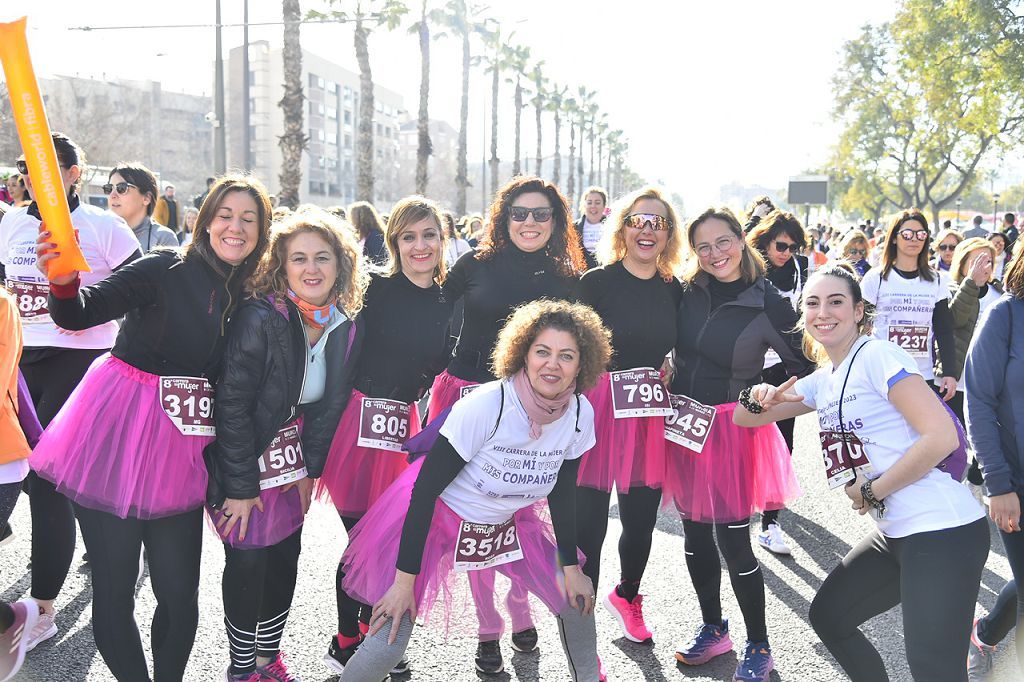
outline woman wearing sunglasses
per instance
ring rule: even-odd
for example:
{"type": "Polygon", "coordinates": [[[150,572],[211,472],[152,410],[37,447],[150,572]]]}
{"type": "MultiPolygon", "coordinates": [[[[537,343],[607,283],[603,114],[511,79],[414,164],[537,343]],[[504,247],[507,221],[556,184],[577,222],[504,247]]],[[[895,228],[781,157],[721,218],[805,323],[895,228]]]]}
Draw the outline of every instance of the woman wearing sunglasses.
{"type": "Polygon", "coordinates": [[[868,257],[870,249],[868,238],[864,232],[854,228],[846,234],[840,248],[840,258],[852,266],[858,278],[862,278],[871,267],[868,257]]]}
{"type": "MultiPolygon", "coordinates": [[[[213,436],[213,386],[219,377],[229,321],[244,293],[243,286],[268,245],[271,209],[265,188],[251,177],[228,175],[213,185],[202,207],[192,243],[183,251],[162,249],[130,263],[98,283],[83,287],[87,273],[63,275],[50,281],[47,305],[55,323],[68,330],[92,329],[124,317],[112,350],[95,361],[42,436],[29,461],[36,473],[73,501],[92,567],[93,631],[97,647],[115,679],[121,682],[147,681],[150,676],[134,613],[140,554],[145,545],[156,603],[151,642],[155,680],[182,681],[196,632],[203,510],[209,480],[202,452],[213,436]]],[[[37,253],[40,272],[54,255],[48,231],[38,235],[37,253]]]]}
{"type": "Polygon", "coordinates": [[[671,391],[692,401],[684,426],[691,446],[667,442],[665,496],[673,501],[682,518],[685,534],[685,560],[701,609],[702,623],[696,636],[676,653],[677,661],[696,666],[733,650],[728,620],[722,616],[720,549],[745,622],[747,642],[735,673],[735,680],[764,682],[774,667],[766,624],[764,580],[751,546],[749,520],[755,512],[782,508],[800,493],[787,445],[775,424],[757,429],[741,429],[731,422],[741,391],[759,382],[768,348],[775,349],[789,377],[809,370],[796,330],[797,314],[791,303],[767,282],[763,257],[745,242],[740,224],[730,210],[711,208],[692,221],[686,233],[691,252],[683,274],[684,292],[677,316],[676,369],[671,391]]]}
{"type": "MultiPolygon", "coordinates": [[[[808,258],[797,253],[806,246],[807,236],[800,221],[791,213],[772,210],[747,233],[746,242],[764,257],[766,268],[765,278],[791,303],[794,311],[798,310],[800,297],[808,275],[808,258]]],[[[761,518],[761,531],[758,536],[759,545],[778,555],[790,555],[791,551],[778,520],[779,510],[765,510],[761,518]]],[[[784,363],[774,350],[770,349],[766,352],[763,376],[765,381],[780,383],[788,377],[784,363]]],[[[791,453],[793,449],[793,437],[795,420],[782,420],[777,425],[791,453]]]]}
{"type": "Polygon", "coordinates": [[[124,219],[133,230],[142,248],[144,254],[159,246],[178,247],[178,239],[172,230],[152,220],[158,194],[156,177],[147,167],[137,162],[127,163],[123,162],[116,165],[110,172],[107,183],[102,188],[108,199],[110,210],[124,219]]]}
{"type": "Polygon", "coordinates": [[[930,234],[926,217],[917,209],[906,210],[894,220],[884,238],[880,264],[865,275],[861,283],[865,301],[875,306],[876,318],[873,333],[875,337],[896,343],[916,359],[921,374],[929,383],[933,383],[940,396],[948,402],[956,395],[957,376],[947,369],[939,376],[934,371],[933,345],[937,345],[942,368],[956,367],[956,347],[952,316],[949,309],[949,288],[941,276],[929,263],[930,234]]]}
{"type": "MultiPolygon", "coordinates": [[[[640,585],[650,553],[663,482],[665,461],[664,417],[617,414],[612,385],[633,384],[629,376],[643,369],[660,370],[666,386],[671,365],[665,359],[675,345],[677,308],[683,291],[674,275],[682,261],[682,244],[675,210],[658,189],[646,187],[627,196],[613,207],[606,232],[597,246],[597,258],[605,264],[587,272],[581,280],[580,301],[594,308],[612,334],[613,360],[609,370],[586,395],[595,409],[597,443],[581,460],[577,497],[577,542],[587,558],[584,571],[599,590],[600,555],[606,534],[611,491],[616,490],[623,530],[618,545],[621,573],[617,586],[603,600],[629,640],[641,643],[653,638],[644,621],[640,585]]],[[[659,379],[648,376],[645,383],[652,387],[659,379]]]]}
{"type": "MultiPolygon", "coordinates": [[[[516,177],[498,190],[490,211],[490,220],[484,237],[476,251],[459,259],[448,273],[443,289],[444,296],[453,302],[463,299],[464,318],[454,355],[446,370],[433,381],[427,419],[432,420],[457,401],[465,388],[493,380],[491,356],[499,332],[508,316],[517,306],[542,298],[575,300],[584,261],[567,200],[552,183],[535,177],[516,177]]],[[[503,660],[498,642],[504,630],[504,621],[492,606],[493,573],[483,571],[473,573],[474,592],[477,597],[481,639],[476,664],[479,671],[495,673],[503,669],[503,660]]],[[[513,630],[512,645],[518,651],[531,651],[537,646],[537,634],[530,617],[525,592],[513,585],[508,601],[513,630]]]]}
{"type": "Polygon", "coordinates": [[[935,238],[936,248],[936,257],[933,262],[933,267],[938,271],[948,273],[951,271],[951,265],[954,251],[958,244],[963,241],[963,237],[961,233],[952,229],[944,229],[935,238]]]}
{"type": "MultiPolygon", "coordinates": [[[[0,263],[3,267],[7,288],[17,295],[24,334],[24,349],[20,364],[40,421],[44,427],[51,422],[94,360],[113,346],[119,328],[115,320],[104,320],[77,331],[70,331],[66,325],[58,326],[49,313],[47,279],[37,268],[36,244],[41,226],[41,217],[35,202],[8,212],[0,223],[0,263]]],[[[67,576],[75,548],[76,536],[74,512],[70,501],[58,492],[50,482],[30,472],[25,481],[25,490],[29,495],[32,514],[32,598],[38,602],[43,612],[30,636],[29,649],[57,634],[54,603],[67,576]]],[[[81,177],[85,164],[84,154],[77,144],[61,133],[53,133],[61,177],[82,251],[91,269],[80,276],[83,285],[93,285],[109,277],[113,272],[140,257],[139,243],[126,223],[118,216],[80,200],[81,177]]],[[[17,166],[31,193],[32,185],[25,159],[18,159],[17,166]]]]}

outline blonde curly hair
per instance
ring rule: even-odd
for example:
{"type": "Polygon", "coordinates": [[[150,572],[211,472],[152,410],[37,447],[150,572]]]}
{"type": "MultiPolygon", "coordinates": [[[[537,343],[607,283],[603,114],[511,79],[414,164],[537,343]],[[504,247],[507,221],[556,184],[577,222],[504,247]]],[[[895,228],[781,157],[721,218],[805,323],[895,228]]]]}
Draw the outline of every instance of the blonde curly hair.
{"type": "Polygon", "coordinates": [[[338,262],[338,274],[334,286],[338,305],[349,318],[353,317],[362,309],[364,295],[369,282],[369,272],[351,227],[333,215],[316,207],[304,206],[274,224],[269,245],[246,289],[254,297],[261,297],[273,294],[284,296],[288,289],[285,267],[288,245],[292,237],[304,233],[312,233],[322,238],[331,248],[338,262]]]}
{"type": "Polygon", "coordinates": [[[658,257],[656,267],[661,278],[672,279],[680,269],[684,259],[683,248],[683,238],[680,232],[678,216],[671,203],[657,187],[646,187],[631,193],[620,199],[613,205],[608,223],[613,229],[607,230],[596,248],[598,260],[605,266],[622,260],[626,254],[626,240],[627,228],[625,222],[638,202],[645,199],[655,200],[661,203],[669,223],[668,238],[664,249],[658,257]]]}
{"type": "Polygon", "coordinates": [[[493,371],[496,376],[503,379],[510,377],[525,367],[528,351],[540,333],[546,329],[554,329],[567,332],[573,336],[579,348],[579,369],[576,381],[576,392],[585,391],[595,386],[601,374],[605,372],[611,358],[611,334],[595,311],[588,306],[563,301],[542,299],[519,306],[510,316],[499,334],[492,356],[493,371]]]}

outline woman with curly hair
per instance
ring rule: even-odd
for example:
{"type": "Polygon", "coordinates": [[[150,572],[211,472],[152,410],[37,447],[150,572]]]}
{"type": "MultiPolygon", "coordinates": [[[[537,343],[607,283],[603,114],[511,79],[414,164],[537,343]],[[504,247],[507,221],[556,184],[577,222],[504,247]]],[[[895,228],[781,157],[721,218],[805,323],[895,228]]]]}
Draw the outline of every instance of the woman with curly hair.
{"type": "Polygon", "coordinates": [[[612,333],[614,355],[609,371],[587,395],[595,410],[597,444],[584,457],[580,466],[577,517],[586,521],[578,526],[579,546],[587,558],[586,575],[599,588],[600,553],[606,534],[611,491],[616,488],[623,531],[618,544],[621,572],[619,584],[603,599],[628,639],[642,643],[653,636],[644,622],[639,588],[649,556],[661,493],[665,464],[664,415],[628,415],[617,409],[613,386],[636,382],[628,378],[648,370],[644,383],[652,385],[661,381],[656,375],[659,368],[666,385],[671,364],[665,360],[676,342],[676,314],[683,290],[674,275],[682,261],[682,239],[675,210],[659,189],[648,187],[632,193],[613,206],[605,235],[597,247],[598,258],[603,265],[587,272],[581,280],[581,301],[592,307],[612,333]]]}
{"type": "Polygon", "coordinates": [[[407,470],[354,529],[343,559],[345,590],[373,607],[369,636],[346,666],[341,680],[376,680],[385,677],[406,650],[417,615],[447,623],[460,572],[500,572],[533,593],[556,616],[572,680],[598,680],[593,584],[580,569],[576,541],[575,493],[580,457],[595,444],[592,404],[580,392],[592,388],[607,365],[610,355],[610,335],[590,307],[558,301],[537,301],[517,308],[502,330],[492,356],[496,380],[488,382],[454,405],[428,454],[407,470]],[[448,613],[428,615],[441,593],[448,613]],[[547,499],[551,519],[538,514],[536,502],[547,499]]]}
{"type": "MultiPolygon", "coordinates": [[[[439,206],[423,197],[412,196],[400,200],[391,210],[386,237],[391,266],[387,274],[372,273],[359,321],[364,340],[355,371],[355,379],[347,407],[334,434],[324,473],[318,484],[318,495],[331,498],[348,533],[409,464],[401,446],[421,429],[417,403],[446,364],[450,355],[450,322],[454,304],[442,295],[441,288],[446,273],[444,255],[446,242],[439,206]]],[[[327,666],[339,674],[363,638],[360,626],[360,611],[368,621],[369,609],[347,595],[342,586],[343,574],[339,566],[337,576],[338,630],[323,660],[327,666]]],[[[408,666],[400,664],[395,672],[400,673],[408,666]]]]}
{"type": "Polygon", "coordinates": [[[333,433],[349,398],[359,341],[353,318],[361,307],[367,279],[358,247],[346,226],[320,209],[300,209],[274,229],[267,252],[248,287],[251,297],[241,305],[229,333],[223,373],[216,390],[216,440],[207,448],[212,476],[210,516],[224,542],[226,558],[222,587],[231,664],[227,672],[228,680],[292,680],[279,647],[294,591],[304,516],[309,507],[313,482],[323,471],[333,433]]]}
{"type": "Polygon", "coordinates": [[[786,444],[774,424],[758,430],[741,429],[730,422],[742,390],[759,382],[767,349],[775,349],[789,375],[805,373],[810,363],[802,356],[800,335],[794,331],[798,315],[789,301],[767,283],[762,255],[744,241],[741,225],[730,210],[710,208],[694,220],[686,231],[691,253],[683,275],[684,292],[677,316],[676,369],[671,392],[690,399],[689,446],[671,442],[666,445],[668,462],[664,492],[680,512],[685,532],[685,561],[700,605],[703,622],[696,636],[675,653],[679,662],[697,666],[733,649],[728,621],[722,615],[720,550],[727,563],[729,575],[746,627],[747,640],[734,679],[749,682],[766,680],[774,665],[768,640],[763,576],[752,550],[749,531],[750,516],[757,512],[781,508],[800,493],[786,444]]]}
{"type": "MultiPolygon", "coordinates": [[[[499,331],[510,313],[519,305],[542,298],[576,300],[578,281],[584,262],[567,200],[552,183],[535,177],[516,177],[498,190],[492,207],[486,235],[476,252],[461,257],[450,270],[443,288],[445,299],[464,303],[464,316],[457,346],[448,367],[433,383],[428,410],[428,420],[433,420],[476,384],[495,380],[489,364],[499,331]]],[[[504,667],[498,642],[504,630],[504,621],[489,602],[493,586],[483,585],[476,590],[480,596],[487,594],[479,603],[481,649],[476,665],[484,672],[498,672],[504,667]]],[[[537,646],[537,637],[523,594],[514,586],[509,600],[513,647],[521,651],[531,651],[537,646]]]]}

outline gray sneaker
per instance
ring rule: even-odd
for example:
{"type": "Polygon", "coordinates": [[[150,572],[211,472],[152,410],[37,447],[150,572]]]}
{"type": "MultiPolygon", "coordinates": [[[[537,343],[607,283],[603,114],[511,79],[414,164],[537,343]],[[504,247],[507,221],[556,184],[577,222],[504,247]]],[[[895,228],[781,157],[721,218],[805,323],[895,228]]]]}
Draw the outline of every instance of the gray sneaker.
{"type": "Polygon", "coordinates": [[[994,666],[993,654],[995,650],[995,646],[984,644],[977,636],[977,626],[978,620],[975,620],[972,630],[971,639],[967,661],[968,682],[989,682],[994,666]]]}

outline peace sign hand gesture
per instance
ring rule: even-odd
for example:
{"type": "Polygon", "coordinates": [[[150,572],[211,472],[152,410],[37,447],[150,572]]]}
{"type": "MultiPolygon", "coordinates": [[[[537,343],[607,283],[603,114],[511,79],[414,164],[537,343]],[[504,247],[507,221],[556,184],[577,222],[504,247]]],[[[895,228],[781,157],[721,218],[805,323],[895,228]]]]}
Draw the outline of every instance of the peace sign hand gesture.
{"type": "Polygon", "coordinates": [[[758,384],[751,389],[751,398],[762,406],[763,410],[767,411],[778,405],[786,403],[798,403],[803,402],[804,396],[786,392],[797,382],[797,377],[790,377],[787,381],[777,387],[767,384],[758,384]]]}

